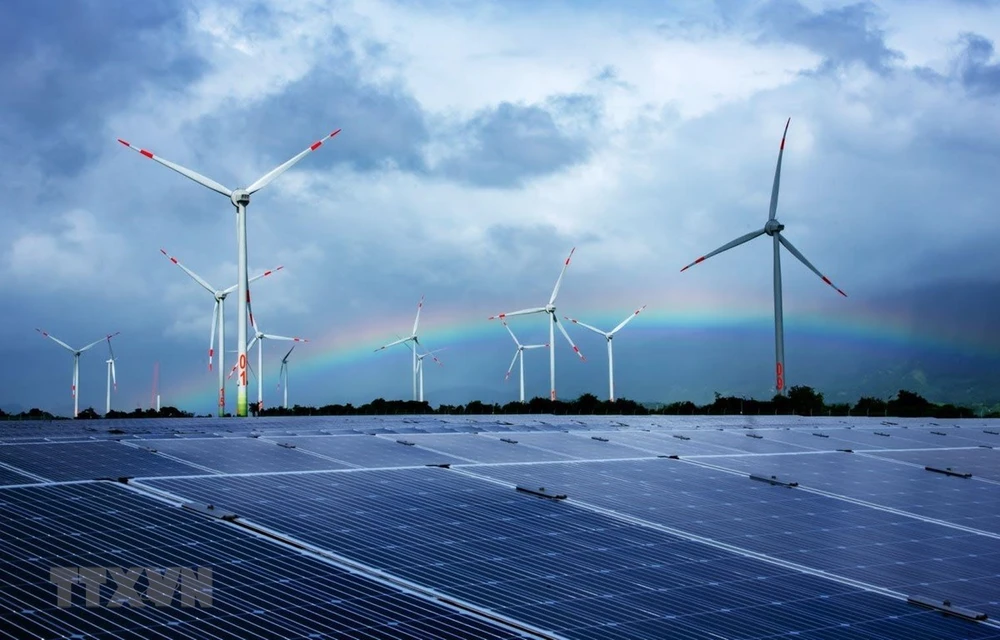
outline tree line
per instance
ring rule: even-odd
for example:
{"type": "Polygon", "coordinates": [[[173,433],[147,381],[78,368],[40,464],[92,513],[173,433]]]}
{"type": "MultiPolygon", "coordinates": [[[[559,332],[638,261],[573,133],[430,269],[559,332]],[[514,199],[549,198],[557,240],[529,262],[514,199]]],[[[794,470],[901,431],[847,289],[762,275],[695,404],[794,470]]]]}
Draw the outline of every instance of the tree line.
{"type": "MultiPolygon", "coordinates": [[[[288,409],[279,406],[264,409],[257,414],[261,416],[384,415],[486,415],[491,414],[620,415],[780,415],[823,416],[874,416],[947,418],[1000,417],[1000,412],[993,410],[986,412],[959,405],[934,403],[913,392],[901,390],[892,398],[861,397],[856,403],[826,403],[823,394],[807,386],[794,386],[789,389],[787,396],[778,395],[766,400],[716,394],[713,402],[702,405],[689,401],[650,405],[623,398],[613,401],[601,400],[589,392],[574,400],[564,401],[537,397],[524,403],[489,404],[476,400],[464,405],[441,404],[436,410],[426,401],[376,399],[360,406],[335,404],[314,407],[297,405],[288,409]]],[[[163,418],[194,417],[193,413],[183,411],[173,407],[163,407],[158,411],[151,409],[137,409],[130,412],[112,411],[103,417],[92,408],[82,410],[76,419],[117,418],[163,418]]],[[[17,420],[50,420],[62,418],[33,407],[30,411],[9,415],[0,410],[0,419],[17,420]]]]}

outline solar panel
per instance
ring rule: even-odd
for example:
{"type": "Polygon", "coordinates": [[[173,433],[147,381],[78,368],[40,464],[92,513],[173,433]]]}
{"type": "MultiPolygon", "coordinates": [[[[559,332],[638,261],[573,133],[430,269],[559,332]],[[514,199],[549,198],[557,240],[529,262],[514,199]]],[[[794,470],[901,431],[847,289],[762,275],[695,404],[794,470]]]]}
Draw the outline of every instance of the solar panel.
{"type": "Polygon", "coordinates": [[[24,484],[38,482],[37,478],[33,478],[25,474],[19,473],[0,464],[0,486],[24,484]]]}
{"type": "Polygon", "coordinates": [[[83,483],[0,490],[0,637],[224,638],[325,637],[330,633],[348,637],[439,638],[511,638],[518,634],[410,593],[365,578],[228,525],[156,501],[112,483],[83,483]],[[31,523],[28,533],[22,524],[31,523]]]}
{"type": "MultiPolygon", "coordinates": [[[[916,592],[977,606],[994,615],[1000,615],[1000,552],[996,537],[973,534],[899,514],[804,491],[795,491],[750,480],[749,475],[738,475],[672,460],[651,460],[481,467],[465,470],[518,485],[530,482],[565,491],[571,498],[660,525],[849,578],[908,593],[916,592]]],[[[821,453],[802,457],[824,459],[846,455],[821,453]]]]}
{"type": "Polygon", "coordinates": [[[166,475],[187,475],[202,474],[206,471],[136,447],[113,441],[98,440],[69,443],[25,444],[0,444],[0,461],[17,469],[54,481],[79,480],[102,478],[166,475]]]}
{"type": "Polygon", "coordinates": [[[565,433],[557,432],[537,433],[511,432],[507,437],[517,440],[519,444],[536,448],[551,455],[580,459],[631,458],[650,455],[635,449],[616,444],[611,438],[604,435],[595,435],[588,432],[577,432],[565,433]]]}
{"type": "MultiPolygon", "coordinates": [[[[572,637],[672,638],[761,637],[795,632],[826,637],[896,638],[900,637],[955,638],[990,637],[997,630],[952,619],[861,588],[676,536],[617,517],[580,508],[567,501],[538,498],[456,472],[436,468],[259,476],[159,479],[147,484],[195,500],[212,501],[253,521],[280,530],[293,537],[517,619],[572,637]]],[[[569,463],[548,466],[585,468],[589,465],[569,463]]],[[[522,470],[541,465],[513,465],[522,470]]],[[[668,465],[675,461],[650,461],[668,465]]]]}
{"type": "Polygon", "coordinates": [[[909,463],[920,467],[929,466],[940,468],[951,468],[957,471],[968,472],[975,477],[995,481],[1000,481],[1000,449],[989,449],[975,448],[973,449],[939,449],[919,451],[902,451],[880,452],[868,454],[875,457],[909,463]]]}
{"type": "Polygon", "coordinates": [[[934,518],[1000,535],[1000,492],[995,484],[974,480],[965,480],[927,471],[922,468],[894,463],[864,454],[844,454],[712,458],[710,463],[741,471],[793,478],[802,485],[847,497],[929,518],[934,518]]]}
{"type": "Polygon", "coordinates": [[[296,447],[280,446],[289,444],[288,439],[276,436],[258,438],[246,437],[224,438],[189,438],[168,440],[156,439],[142,440],[141,444],[184,461],[196,464],[218,473],[238,473],[315,470],[345,468],[349,465],[304,452],[296,447]]]}
{"type": "Polygon", "coordinates": [[[569,460],[569,456],[540,449],[529,445],[522,446],[516,435],[492,432],[485,432],[477,434],[466,433],[422,435],[414,435],[408,438],[420,447],[441,452],[462,460],[483,463],[540,461],[549,460],[569,460]]]}
{"type": "Polygon", "coordinates": [[[313,436],[291,437],[287,440],[303,451],[316,453],[341,462],[352,467],[381,467],[418,466],[429,464],[467,462],[462,459],[415,445],[407,446],[404,442],[414,442],[403,437],[360,435],[335,435],[333,436],[313,436]]]}

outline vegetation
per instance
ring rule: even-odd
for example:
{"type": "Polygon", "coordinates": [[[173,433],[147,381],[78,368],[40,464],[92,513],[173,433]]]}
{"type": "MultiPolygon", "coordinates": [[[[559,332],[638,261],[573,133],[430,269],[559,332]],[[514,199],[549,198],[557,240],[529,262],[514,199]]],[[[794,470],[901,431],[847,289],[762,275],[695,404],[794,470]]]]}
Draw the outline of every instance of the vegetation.
{"type": "MultiPolygon", "coordinates": [[[[592,394],[585,394],[572,401],[554,401],[537,397],[525,403],[489,404],[473,401],[466,405],[441,405],[435,410],[427,402],[376,400],[358,407],[351,405],[328,405],[316,408],[297,405],[287,410],[281,407],[267,408],[260,415],[269,416],[296,415],[359,415],[412,414],[479,415],[487,414],[624,415],[764,415],[869,416],[958,418],[974,418],[979,412],[967,407],[934,404],[913,392],[900,390],[896,397],[887,401],[877,398],[864,397],[852,406],[847,403],[825,404],[823,395],[807,386],[790,387],[787,397],[775,395],[771,400],[757,400],[716,394],[713,403],[700,406],[688,401],[655,406],[647,406],[628,399],[619,399],[613,402],[599,399],[592,394]]],[[[1000,411],[983,412],[983,417],[1000,417],[1000,411]]]]}
{"type": "MultiPolygon", "coordinates": [[[[537,397],[525,403],[489,404],[476,400],[464,405],[440,405],[436,410],[426,402],[377,399],[360,406],[332,404],[319,407],[295,406],[289,409],[278,407],[266,408],[258,415],[267,416],[431,414],[446,415],[531,414],[578,415],[585,414],[608,415],[740,415],[871,416],[954,418],[1000,417],[1000,411],[993,409],[988,411],[950,404],[935,404],[913,392],[901,390],[891,400],[863,396],[853,405],[846,403],[825,404],[823,394],[807,386],[793,386],[786,396],[775,395],[770,401],[716,394],[713,403],[699,406],[690,401],[674,402],[669,404],[647,405],[623,398],[610,403],[588,393],[568,402],[537,397]]],[[[111,411],[104,418],[166,418],[193,417],[192,413],[185,412],[173,407],[162,407],[159,411],[138,409],[131,412],[111,411]]],[[[62,419],[36,408],[10,416],[0,409],[0,419],[15,420],[45,420],[62,419]]],[[[80,412],[78,419],[95,419],[101,417],[92,407],[80,412]]]]}

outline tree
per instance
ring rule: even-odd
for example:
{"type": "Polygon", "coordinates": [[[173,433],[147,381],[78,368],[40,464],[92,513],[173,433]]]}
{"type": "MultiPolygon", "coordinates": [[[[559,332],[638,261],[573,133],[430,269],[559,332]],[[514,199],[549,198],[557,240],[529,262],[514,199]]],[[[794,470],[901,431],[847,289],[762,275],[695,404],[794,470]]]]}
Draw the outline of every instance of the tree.
{"type": "Polygon", "coordinates": [[[824,398],[822,393],[818,393],[808,386],[792,386],[789,390],[788,395],[788,399],[792,409],[797,415],[822,415],[824,412],[824,398]]]}

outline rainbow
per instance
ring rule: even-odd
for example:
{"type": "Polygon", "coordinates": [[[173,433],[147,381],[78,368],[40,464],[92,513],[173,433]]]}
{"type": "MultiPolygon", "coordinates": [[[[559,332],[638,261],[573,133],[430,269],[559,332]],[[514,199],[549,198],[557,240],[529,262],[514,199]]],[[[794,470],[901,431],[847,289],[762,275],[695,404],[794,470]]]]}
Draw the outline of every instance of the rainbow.
{"type": "MultiPolygon", "coordinates": [[[[928,326],[906,315],[893,315],[873,308],[853,305],[835,313],[830,312],[831,307],[799,308],[786,305],[785,319],[786,335],[813,340],[834,341],[848,348],[885,349],[918,347],[958,355],[1000,356],[1000,341],[989,339],[965,328],[928,326]]],[[[773,325],[773,313],[769,297],[739,297],[685,293],[663,295],[649,301],[649,306],[630,328],[632,333],[647,340],[665,338],[690,331],[727,333],[742,332],[769,335],[773,325]]],[[[412,323],[412,310],[407,306],[405,312],[352,326],[332,328],[328,334],[296,351],[295,378],[327,374],[375,357],[373,350],[412,323]]],[[[438,306],[425,308],[421,336],[429,344],[446,344],[450,349],[457,350],[504,339],[499,326],[486,320],[486,314],[455,306],[438,306]]],[[[184,409],[208,413],[215,404],[213,379],[195,377],[164,391],[165,403],[184,409]]],[[[572,309],[578,318],[591,324],[610,327],[620,322],[636,302],[634,294],[619,293],[597,306],[572,309]]],[[[228,391],[230,403],[235,400],[235,391],[228,391]]]]}

